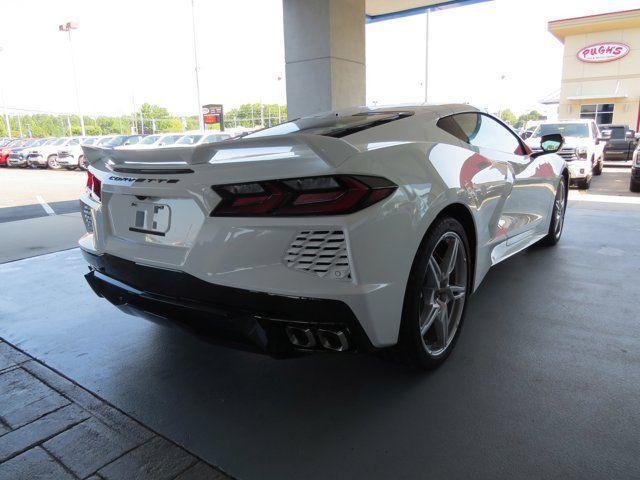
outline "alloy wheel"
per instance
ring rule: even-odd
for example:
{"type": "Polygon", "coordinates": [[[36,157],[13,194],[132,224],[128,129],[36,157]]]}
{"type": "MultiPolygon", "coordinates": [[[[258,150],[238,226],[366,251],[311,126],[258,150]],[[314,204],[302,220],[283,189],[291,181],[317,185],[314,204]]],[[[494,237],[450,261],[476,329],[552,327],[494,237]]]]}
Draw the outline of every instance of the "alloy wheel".
{"type": "Polygon", "coordinates": [[[454,232],[449,231],[443,234],[437,242],[430,256],[420,293],[419,312],[419,321],[420,333],[424,347],[428,354],[435,357],[443,353],[454,339],[460,323],[464,309],[467,284],[468,267],[466,250],[461,238],[454,232]]]}
{"type": "Polygon", "coordinates": [[[60,166],[57,161],[57,156],[55,155],[51,155],[47,160],[47,166],[52,169],[58,169],[61,167],[60,166]]]}
{"type": "Polygon", "coordinates": [[[564,179],[559,184],[554,206],[554,222],[555,226],[554,233],[556,239],[559,238],[562,232],[566,205],[565,184],[564,179]]]}

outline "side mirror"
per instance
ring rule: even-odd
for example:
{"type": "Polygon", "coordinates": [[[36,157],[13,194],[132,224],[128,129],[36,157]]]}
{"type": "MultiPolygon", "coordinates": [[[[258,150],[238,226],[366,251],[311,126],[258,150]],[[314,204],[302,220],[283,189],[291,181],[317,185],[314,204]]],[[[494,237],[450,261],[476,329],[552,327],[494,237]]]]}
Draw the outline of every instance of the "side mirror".
{"type": "Polygon", "coordinates": [[[557,133],[555,134],[550,134],[542,136],[541,140],[540,145],[544,153],[554,153],[558,152],[564,143],[564,139],[562,135],[557,133]]]}
{"type": "Polygon", "coordinates": [[[533,133],[532,131],[526,131],[522,133],[521,136],[522,139],[525,140],[531,137],[533,133]]]}

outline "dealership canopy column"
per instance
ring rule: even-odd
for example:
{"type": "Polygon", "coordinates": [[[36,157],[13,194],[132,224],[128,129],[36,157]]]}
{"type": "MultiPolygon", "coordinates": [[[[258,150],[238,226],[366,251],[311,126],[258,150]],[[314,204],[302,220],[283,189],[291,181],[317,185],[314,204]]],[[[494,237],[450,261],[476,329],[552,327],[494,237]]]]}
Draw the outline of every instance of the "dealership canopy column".
{"type": "Polygon", "coordinates": [[[292,118],[351,105],[361,105],[365,103],[365,0],[283,0],[283,6],[288,117],[292,118]]]}
{"type": "Polygon", "coordinates": [[[423,13],[428,9],[436,9],[482,2],[488,0],[283,0],[283,11],[287,96],[287,111],[289,118],[352,106],[365,104],[365,22],[423,13]]]}

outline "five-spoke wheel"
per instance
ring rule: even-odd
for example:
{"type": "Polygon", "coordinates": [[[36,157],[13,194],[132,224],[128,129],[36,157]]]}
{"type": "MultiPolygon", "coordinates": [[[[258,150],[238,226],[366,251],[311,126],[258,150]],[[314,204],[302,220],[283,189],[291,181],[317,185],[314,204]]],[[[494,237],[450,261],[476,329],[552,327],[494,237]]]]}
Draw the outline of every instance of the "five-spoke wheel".
{"type": "Polygon", "coordinates": [[[452,349],[459,335],[471,286],[471,261],[468,237],[465,229],[459,221],[450,217],[444,217],[436,221],[425,237],[415,257],[407,288],[398,344],[391,352],[396,359],[423,369],[431,369],[443,362],[452,349]]]}
{"type": "Polygon", "coordinates": [[[442,353],[449,345],[455,336],[464,308],[467,285],[467,260],[466,251],[458,234],[449,230],[441,236],[431,254],[427,266],[427,271],[422,284],[419,312],[420,332],[424,347],[430,355],[436,356],[442,353]]]}

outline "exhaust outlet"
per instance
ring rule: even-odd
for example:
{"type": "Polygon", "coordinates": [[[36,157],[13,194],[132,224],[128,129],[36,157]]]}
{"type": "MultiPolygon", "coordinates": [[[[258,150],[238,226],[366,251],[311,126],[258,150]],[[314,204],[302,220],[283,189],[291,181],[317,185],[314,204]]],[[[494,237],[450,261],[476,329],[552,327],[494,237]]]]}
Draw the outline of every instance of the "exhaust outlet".
{"type": "Polygon", "coordinates": [[[286,326],[285,330],[290,342],[295,346],[303,348],[311,348],[316,346],[316,340],[311,329],[292,326],[286,326]]]}
{"type": "Polygon", "coordinates": [[[346,332],[342,330],[335,330],[318,329],[317,334],[320,342],[322,346],[326,349],[340,352],[348,350],[349,344],[346,332]]]}

